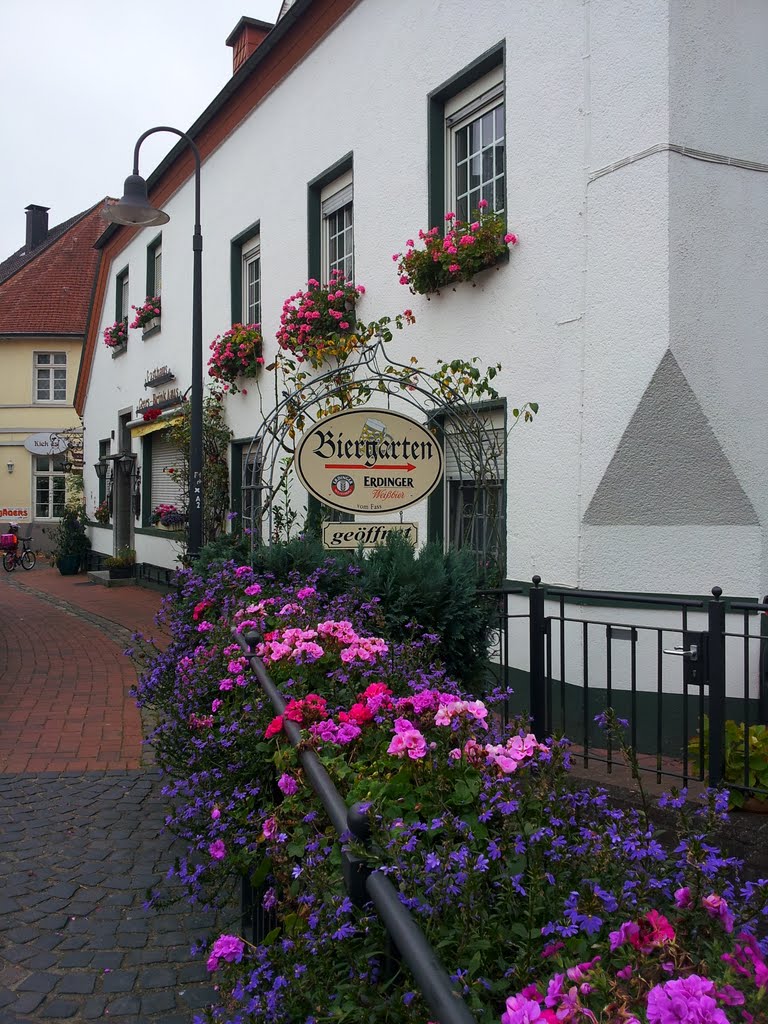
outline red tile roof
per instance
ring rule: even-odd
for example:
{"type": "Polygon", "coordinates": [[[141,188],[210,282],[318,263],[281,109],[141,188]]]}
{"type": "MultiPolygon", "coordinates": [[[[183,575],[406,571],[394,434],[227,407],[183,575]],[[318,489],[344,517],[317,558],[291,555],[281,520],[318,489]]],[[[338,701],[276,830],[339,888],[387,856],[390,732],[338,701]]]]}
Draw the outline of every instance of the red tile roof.
{"type": "Polygon", "coordinates": [[[3,280],[0,275],[0,335],[33,335],[58,334],[85,335],[92,294],[100,257],[93,245],[106,226],[99,215],[103,205],[101,200],[96,206],[65,223],[68,227],[62,231],[63,224],[51,229],[46,240],[33,252],[25,255],[21,251],[8,258],[1,266],[12,270],[3,280]]]}

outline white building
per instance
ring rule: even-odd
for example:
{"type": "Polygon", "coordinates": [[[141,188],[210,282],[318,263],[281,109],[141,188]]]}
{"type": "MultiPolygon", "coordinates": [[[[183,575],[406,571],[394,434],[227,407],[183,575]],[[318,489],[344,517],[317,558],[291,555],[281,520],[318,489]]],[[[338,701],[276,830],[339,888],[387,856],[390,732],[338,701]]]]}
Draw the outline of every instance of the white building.
{"type": "MultiPolygon", "coordinates": [[[[768,419],[764,412],[768,383],[768,6],[760,0],[544,0],[442,0],[438,5],[384,0],[295,0],[274,28],[244,18],[231,36],[236,66],[233,78],[189,130],[202,154],[203,338],[212,339],[238,320],[262,322],[269,364],[283,301],[313,276],[327,279],[329,234],[341,235],[339,254],[366,290],[357,310],[364,321],[411,308],[418,322],[395,337],[392,351],[433,366],[437,357],[474,356],[504,365],[498,389],[510,408],[530,399],[541,406],[536,421],[511,432],[506,461],[506,561],[508,578],[601,589],[701,595],[718,583],[727,594],[753,598],[768,591],[768,419]],[[521,238],[508,263],[428,300],[401,286],[390,254],[462,204],[459,147],[478,138],[479,183],[521,238]]],[[[85,418],[86,493],[91,513],[103,492],[91,467],[102,456],[133,450],[141,471],[141,495],[130,496],[136,479],[125,475],[111,527],[93,527],[93,549],[106,553],[127,542],[143,564],[173,566],[178,548],[148,518],[153,506],[173,496],[162,470],[173,458],[158,422],[143,425],[138,409],[149,370],[168,367],[180,394],[190,385],[192,158],[181,142],[149,177],[151,201],[172,217],[162,229],[112,229],[105,234],[94,316],[76,401],[85,418]],[[125,352],[114,354],[101,341],[104,328],[161,289],[161,329],[130,332],[125,352]]],[[[228,399],[234,491],[238,488],[242,452],[274,402],[274,376],[265,369],[257,386],[228,399]]],[[[431,532],[450,531],[451,500],[431,532]]]]}

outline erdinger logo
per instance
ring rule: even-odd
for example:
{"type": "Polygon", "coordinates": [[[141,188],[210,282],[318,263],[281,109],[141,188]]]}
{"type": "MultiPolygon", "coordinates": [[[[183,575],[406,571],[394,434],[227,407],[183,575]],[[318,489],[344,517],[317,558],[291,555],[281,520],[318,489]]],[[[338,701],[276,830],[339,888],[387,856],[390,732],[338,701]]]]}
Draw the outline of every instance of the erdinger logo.
{"type": "Polygon", "coordinates": [[[331,482],[331,488],[334,494],[340,497],[346,497],[352,494],[355,488],[354,480],[349,475],[341,474],[334,477],[331,482]]]}

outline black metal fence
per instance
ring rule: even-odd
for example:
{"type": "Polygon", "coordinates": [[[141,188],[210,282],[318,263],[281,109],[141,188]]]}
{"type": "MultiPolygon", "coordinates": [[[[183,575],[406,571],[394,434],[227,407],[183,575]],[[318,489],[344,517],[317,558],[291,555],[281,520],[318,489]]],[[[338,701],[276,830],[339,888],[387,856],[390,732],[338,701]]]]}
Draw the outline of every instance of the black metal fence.
{"type": "MultiPolygon", "coordinates": [[[[426,1002],[439,1024],[477,1024],[475,1020],[414,918],[400,901],[397,890],[385,874],[371,868],[364,858],[344,852],[342,858],[344,882],[351,900],[358,907],[372,903],[383,922],[391,943],[391,953],[404,963],[412,974],[426,1002]]],[[[319,798],[339,837],[350,834],[363,846],[367,846],[370,836],[368,819],[358,804],[349,809],[314,751],[300,748],[301,736],[297,725],[285,718],[284,729],[291,744],[299,749],[298,756],[307,780],[319,798]]],[[[243,881],[242,926],[252,928],[252,942],[259,943],[275,925],[274,918],[261,907],[260,892],[253,890],[247,878],[243,881]]],[[[251,652],[259,638],[255,633],[234,633],[235,638],[249,658],[254,675],[278,715],[283,715],[287,703],[267,673],[263,663],[251,652]]]]}
{"type": "Polygon", "coordinates": [[[612,768],[617,755],[594,719],[608,707],[629,722],[629,739],[643,769],[686,785],[693,780],[715,786],[722,782],[749,795],[768,798],[768,788],[756,784],[749,765],[755,725],[768,724],[768,602],[725,601],[718,586],[707,599],[664,597],[543,586],[536,575],[527,594],[522,587],[486,593],[496,603],[497,622],[494,670],[500,683],[517,691],[508,703],[508,713],[529,713],[534,731],[543,735],[559,732],[571,738],[584,767],[595,761],[612,768]]]}

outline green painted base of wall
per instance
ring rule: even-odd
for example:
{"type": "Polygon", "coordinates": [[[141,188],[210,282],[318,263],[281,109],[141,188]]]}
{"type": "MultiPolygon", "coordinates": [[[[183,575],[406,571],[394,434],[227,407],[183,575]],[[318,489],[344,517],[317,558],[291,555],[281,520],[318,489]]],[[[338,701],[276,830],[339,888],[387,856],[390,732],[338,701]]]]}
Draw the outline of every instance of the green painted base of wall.
{"type": "MultiPolygon", "coordinates": [[[[635,722],[634,745],[638,753],[651,754],[659,753],[669,757],[681,758],[689,740],[696,735],[701,715],[708,712],[708,699],[701,700],[698,692],[685,698],[682,694],[638,692],[635,696],[634,707],[631,693],[624,690],[613,690],[610,703],[618,716],[631,722],[627,738],[632,739],[631,725],[635,722]]],[[[576,744],[583,745],[586,737],[590,746],[605,748],[605,735],[593,719],[607,708],[607,690],[590,687],[586,695],[582,687],[553,680],[550,689],[553,733],[566,736],[576,744]]],[[[527,715],[530,704],[530,680],[528,672],[510,668],[507,682],[515,691],[508,703],[510,713],[527,715]]],[[[745,721],[745,703],[743,699],[731,698],[726,700],[726,717],[737,722],[745,721]]],[[[759,721],[759,702],[755,699],[747,702],[748,721],[753,724],[759,721]]]]}

